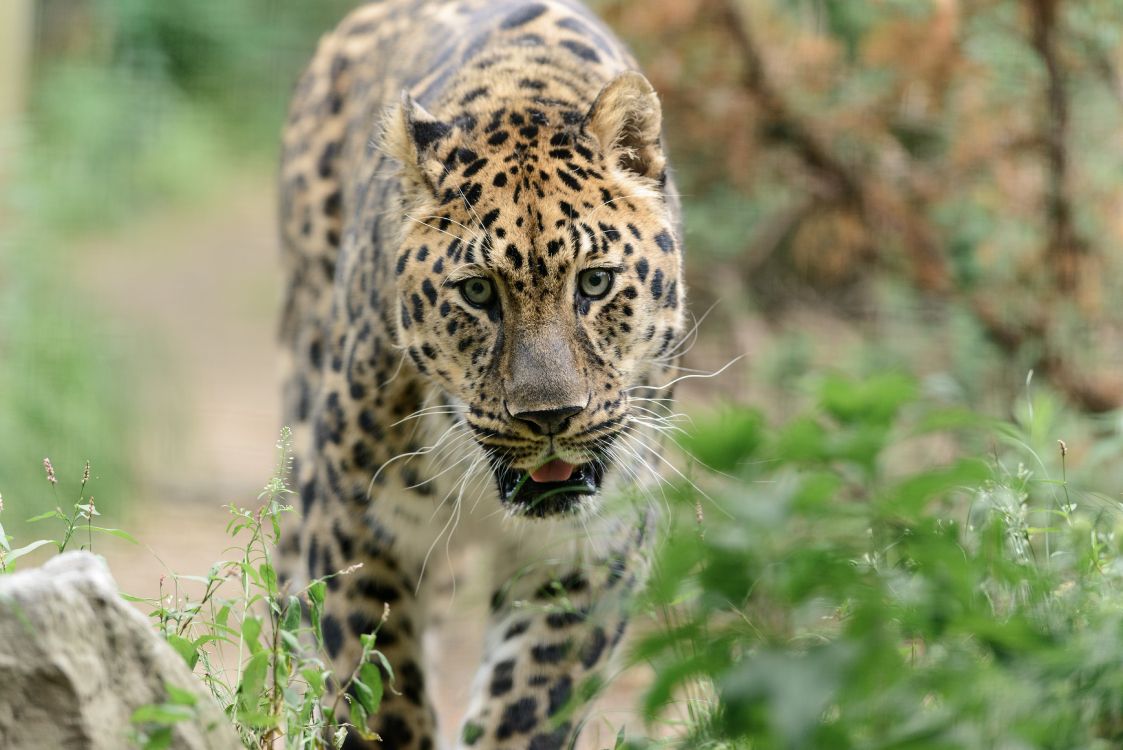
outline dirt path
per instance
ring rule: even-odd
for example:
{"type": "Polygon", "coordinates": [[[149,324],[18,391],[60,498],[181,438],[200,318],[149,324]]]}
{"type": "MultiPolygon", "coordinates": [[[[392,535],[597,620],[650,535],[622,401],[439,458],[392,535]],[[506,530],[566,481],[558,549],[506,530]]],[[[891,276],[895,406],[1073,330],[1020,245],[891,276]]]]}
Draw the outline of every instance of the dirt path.
{"type": "MultiPolygon", "coordinates": [[[[214,561],[229,557],[225,503],[253,505],[273,466],[275,441],[280,424],[274,329],[279,289],[272,186],[263,178],[231,185],[221,197],[189,210],[156,216],[79,249],[81,277],[98,306],[117,318],[137,349],[154,353],[145,385],[137,395],[142,416],[135,461],[140,480],[130,517],[120,522],[143,542],[142,548],[112,542],[103,549],[123,590],[138,596],[155,597],[165,574],[204,575],[214,561]]],[[[481,643],[484,593],[462,586],[455,601],[444,607],[444,626],[430,644],[440,668],[434,672],[435,697],[446,735],[453,731],[462,713],[481,643]]],[[[617,727],[634,718],[627,710],[648,675],[635,670],[618,678],[594,711],[581,745],[586,748],[612,747],[617,727]]]]}

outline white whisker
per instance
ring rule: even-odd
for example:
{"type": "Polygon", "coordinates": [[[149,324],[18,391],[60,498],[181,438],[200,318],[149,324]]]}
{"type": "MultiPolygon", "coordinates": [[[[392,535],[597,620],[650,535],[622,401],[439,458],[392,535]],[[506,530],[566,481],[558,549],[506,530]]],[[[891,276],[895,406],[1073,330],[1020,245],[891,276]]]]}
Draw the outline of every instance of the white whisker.
{"type": "Polygon", "coordinates": [[[436,406],[424,407],[401,419],[388,426],[392,428],[411,420],[436,415],[453,415],[466,413],[467,408],[453,405],[438,405],[436,406]]]}
{"type": "Polygon", "coordinates": [[[665,385],[659,386],[639,385],[624,389],[624,392],[646,388],[658,391],[667,389],[682,381],[690,379],[708,379],[718,376],[734,364],[747,356],[747,354],[740,354],[728,362],[719,369],[710,373],[701,375],[692,374],[684,375],[674,379],[665,385]]]}
{"type": "Polygon", "coordinates": [[[377,481],[383,470],[392,463],[401,459],[408,459],[417,456],[425,455],[440,447],[442,443],[453,431],[462,426],[461,424],[452,424],[432,445],[423,447],[415,451],[399,454],[385,461],[378,469],[368,484],[367,495],[370,496],[377,481]]]}
{"type": "Polygon", "coordinates": [[[684,355],[692,349],[699,339],[699,330],[701,325],[723,300],[719,299],[712,304],[702,315],[696,318],[692,327],[680,338],[679,342],[660,358],[653,360],[659,362],[668,362],[684,355]],[[694,338],[685,349],[682,348],[691,337],[694,338]]]}
{"type": "Polygon", "coordinates": [[[464,242],[463,238],[420,219],[407,213],[403,215],[408,219],[422,225],[460,241],[464,242]]]}

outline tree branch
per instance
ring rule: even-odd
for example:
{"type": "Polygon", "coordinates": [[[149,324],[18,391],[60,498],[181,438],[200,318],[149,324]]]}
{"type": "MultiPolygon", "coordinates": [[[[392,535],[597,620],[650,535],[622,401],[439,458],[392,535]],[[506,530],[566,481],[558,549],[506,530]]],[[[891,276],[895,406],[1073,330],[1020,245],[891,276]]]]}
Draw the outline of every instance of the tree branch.
{"type": "Polygon", "coordinates": [[[842,199],[861,205],[862,192],[859,180],[844,163],[836,159],[819,135],[793,113],[786,101],[776,90],[768,76],[748,20],[731,0],[720,0],[717,7],[727,27],[732,33],[744,64],[743,84],[760,106],[770,131],[780,135],[789,144],[811,172],[820,179],[825,179],[842,199]]]}
{"type": "Polygon", "coordinates": [[[825,198],[827,202],[852,206],[869,226],[888,227],[900,235],[905,252],[910,256],[910,272],[915,286],[926,292],[946,293],[950,286],[950,275],[943,255],[934,239],[935,235],[908,206],[908,201],[891,187],[877,183],[871,176],[860,174],[834,155],[823,137],[793,110],[771,81],[748,19],[738,8],[735,0],[718,0],[718,11],[733,37],[744,64],[743,85],[759,106],[769,132],[779,134],[800,159],[811,175],[827,186],[825,198]]]}
{"type": "Polygon", "coordinates": [[[1032,44],[1045,68],[1047,76],[1046,95],[1048,116],[1044,125],[1043,140],[1049,176],[1046,205],[1050,229],[1046,257],[1052,270],[1054,284],[1060,292],[1071,292],[1078,286],[1083,256],[1088,252],[1088,245],[1077,235],[1073,222],[1072,204],[1068,194],[1069,168],[1067,145],[1069,126],[1069,108],[1064,75],[1057,53],[1057,11],[1061,0],[1026,0],[1031,18],[1032,31],[1031,36],[1032,44]]]}
{"type": "MultiPolygon", "coordinates": [[[[781,134],[813,177],[827,185],[835,201],[853,205],[869,227],[887,226],[900,235],[912,259],[911,280],[919,290],[961,302],[973,312],[989,339],[1008,356],[1018,353],[1028,344],[1035,343],[1040,352],[1033,365],[1080,408],[1093,412],[1109,411],[1123,405],[1123,382],[1107,379],[1094,379],[1072,368],[1051,344],[1044,315],[1010,324],[997,311],[990,297],[963,294],[953,286],[937,231],[922,212],[891,185],[880,182],[875,174],[853,170],[832,153],[826,141],[792,109],[771,81],[748,20],[733,0],[713,0],[723,23],[729,28],[744,63],[743,86],[759,106],[770,130],[781,134]]],[[[1026,0],[1034,12],[1034,43],[1048,70],[1050,115],[1045,136],[1050,175],[1048,203],[1050,238],[1046,253],[1053,269],[1053,284],[1062,291],[1076,286],[1081,258],[1088,246],[1075,233],[1071,203],[1067,190],[1069,161],[1067,157],[1068,107],[1062,72],[1056,55],[1055,10],[1059,0],[1026,0]]]]}

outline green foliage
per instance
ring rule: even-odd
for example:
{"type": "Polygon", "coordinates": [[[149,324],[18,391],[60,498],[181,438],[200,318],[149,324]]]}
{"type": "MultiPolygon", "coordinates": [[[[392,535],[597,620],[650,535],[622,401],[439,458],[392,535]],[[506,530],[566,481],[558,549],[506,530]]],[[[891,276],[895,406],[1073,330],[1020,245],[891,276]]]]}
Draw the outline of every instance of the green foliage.
{"type": "MultiPolygon", "coordinates": [[[[279,747],[307,750],[339,748],[349,732],[375,740],[367,721],[379,712],[385,690],[392,689],[395,674],[386,658],[377,649],[378,630],[390,615],[388,607],[374,632],[361,636],[361,656],[353,672],[343,680],[332,672],[324,647],[321,625],[326,579],[315,579],[297,592],[282,586],[272,557],[280,539],[282,516],[293,509],[283,502],[291,493],[286,482],[291,462],[291,434],[286,427],[277,445],[277,465],[254,510],[231,505],[228,531],[239,554],[235,559],[216,562],[205,576],[170,575],[171,591],[165,591],[162,576],[160,596],[152,601],[125,596],[129,601],[149,603],[157,630],[202,681],[223,708],[247,749],[270,750],[279,747]],[[202,594],[194,600],[179,587],[189,581],[203,586],[202,594]],[[235,658],[236,670],[227,669],[229,659],[235,658]]],[[[32,518],[31,522],[62,521],[61,539],[42,539],[16,548],[0,525],[0,574],[13,572],[19,559],[40,548],[52,546],[61,554],[73,541],[92,551],[94,533],[111,535],[136,543],[127,532],[94,525],[98,512],[86,490],[90,474],[87,464],[71,515],[57,509],[32,518]]],[[[196,718],[196,695],[168,684],[166,701],[138,708],[132,716],[132,744],[144,750],[160,750],[171,745],[175,724],[196,718]]],[[[58,483],[52,463],[43,461],[49,484],[56,491],[58,483]]],[[[334,575],[351,574],[352,568],[334,575]]]]}
{"type": "MultiPolygon", "coordinates": [[[[64,512],[60,506],[25,520],[29,524],[52,520],[60,521],[63,527],[61,539],[39,539],[16,548],[12,547],[12,537],[7,534],[2,523],[0,523],[0,574],[14,571],[18,560],[41,548],[53,545],[59,554],[65,551],[72,541],[79,541],[82,549],[93,550],[93,533],[117,537],[136,545],[136,541],[128,532],[95,524],[94,519],[102,514],[95,505],[93,496],[87,492],[91,477],[91,464],[86,462],[78,488],[77,495],[70,512],[64,512]],[[85,543],[80,543],[84,536],[85,543]]],[[[53,500],[59,501],[58,480],[53,463],[49,458],[44,458],[42,464],[45,474],[45,480],[51,489],[53,500]]],[[[0,497],[0,511],[3,511],[3,499],[0,497]]]]}
{"type": "MultiPolygon", "coordinates": [[[[132,377],[124,365],[125,349],[115,338],[99,333],[100,317],[76,294],[65,287],[72,281],[52,239],[45,236],[33,243],[30,233],[22,232],[17,236],[0,234],[0,475],[8,501],[27,516],[53,508],[60,503],[48,492],[39,463],[46,455],[53,458],[61,482],[75,486],[87,459],[100,473],[98,506],[107,513],[119,508],[118,500],[130,477],[124,454],[134,407],[130,400],[132,377]]],[[[17,532],[24,518],[15,518],[9,528],[17,532]]]]}
{"type": "Polygon", "coordinates": [[[677,187],[683,196],[692,298],[723,301],[710,321],[736,328],[747,307],[756,308],[782,331],[785,323],[816,335],[814,313],[830,321],[817,343],[829,350],[839,329],[886,349],[910,352],[909,371],[947,373],[965,390],[979,389],[1007,403],[1021,385],[1006,375],[1036,369],[1082,409],[1103,413],[1123,403],[1114,354],[1119,348],[1120,311],[1112,304],[1123,274],[1119,253],[1122,151],[1102,147],[1118,138],[1121,109],[1123,1],[1101,0],[1083,3],[904,0],[716,0],[704,3],[634,0],[598,4],[612,26],[632,45],[661,96],[677,187]],[[888,285],[897,288],[893,306],[877,294],[888,285]],[[917,325],[895,325],[903,309],[917,325]]]}
{"type": "Polygon", "coordinates": [[[93,5],[92,41],[82,51],[56,55],[46,49],[33,89],[28,134],[19,183],[20,203],[30,204],[55,227],[91,229],[132,218],[147,207],[194,196],[226,179],[234,169],[273,160],[289,91],[317,38],[337,22],[353,3],[341,1],[278,4],[262,0],[202,0],[187,4],[152,3],[145,0],[100,0],[93,5]]]}
{"type": "Polygon", "coordinates": [[[705,482],[713,506],[686,487],[676,492],[688,518],[661,551],[647,601],[668,624],[636,645],[635,658],[654,662],[656,676],[645,699],[645,716],[656,722],[676,703],[687,706],[689,736],[668,744],[680,747],[873,748],[1111,747],[1123,740],[1122,681],[1112,655],[1123,649],[1123,611],[1118,604],[1120,503],[1078,488],[1078,478],[1068,477],[1068,448],[1054,442],[1060,415],[1051,399],[1032,396],[1017,423],[996,424],[921,397],[916,382],[887,373],[861,382],[828,375],[818,381],[815,406],[787,424],[767,429],[757,412],[732,408],[719,419],[703,420],[685,446],[699,458],[734,475],[705,482]],[[942,457],[902,465],[895,457],[912,442],[942,457]],[[1045,439],[1055,447],[1048,460],[1031,448],[1045,439]],[[707,518],[696,521],[696,501],[707,518]]]}
{"type": "Polygon", "coordinates": [[[79,292],[68,244],[75,232],[97,232],[137,218],[153,207],[196,198],[247,166],[273,162],[288,91],[318,38],[354,4],[348,1],[279,4],[266,0],[204,0],[183,4],[125,0],[94,0],[74,5],[79,12],[48,16],[54,27],[40,37],[26,120],[19,133],[0,132],[10,158],[5,164],[0,209],[6,220],[0,228],[0,473],[10,500],[30,515],[54,507],[54,501],[44,498],[36,468],[43,456],[52,456],[63,480],[78,474],[87,458],[104,475],[98,504],[107,512],[113,512],[131,480],[128,460],[134,419],[135,373],[144,364],[119,331],[109,331],[107,321],[79,292]],[[54,36],[79,38],[83,42],[50,46],[54,36]]]}
{"type": "MultiPolygon", "coordinates": [[[[291,461],[291,436],[286,428],[278,444],[277,468],[260,496],[261,506],[255,510],[233,506],[227,530],[235,542],[238,558],[215,563],[205,577],[175,576],[175,591],[154,601],[152,615],[168,642],[200,676],[234,724],[247,748],[271,748],[282,738],[286,748],[337,748],[349,731],[370,738],[366,720],[378,712],[386,680],[393,681],[393,671],[376,647],[377,631],[362,637],[362,655],[353,673],[342,682],[332,673],[323,648],[321,621],[325,582],[317,578],[295,593],[281,587],[273,556],[281,534],[282,516],[293,509],[283,502],[291,493],[285,481],[291,461]],[[188,579],[204,585],[203,595],[196,601],[179,594],[179,583],[188,579]],[[236,650],[238,668],[233,675],[222,667],[224,652],[236,650]],[[232,593],[226,590],[233,584],[238,588],[232,593]]],[[[136,718],[138,737],[159,743],[165,735],[152,713],[136,718]]]]}
{"type": "MultiPolygon", "coordinates": [[[[681,705],[687,712],[672,741],[617,736],[616,748],[870,748],[1113,747],[1123,741],[1123,682],[1114,657],[1123,647],[1123,609],[1116,603],[1123,548],[1119,500],[1080,487],[1098,477],[1099,450],[1073,463],[1063,435],[1067,416],[1050,395],[1029,390],[1011,422],[997,422],[928,398],[918,383],[898,373],[885,372],[860,381],[829,373],[810,380],[815,400],[804,413],[773,427],[759,412],[737,405],[698,419],[683,447],[718,473],[690,472],[698,485],[669,488],[668,499],[684,513],[660,550],[644,604],[665,624],[639,639],[631,656],[657,667],[640,709],[649,722],[659,722],[681,705]]],[[[395,676],[377,647],[378,630],[362,638],[362,658],[346,680],[333,675],[324,656],[321,622],[327,581],[318,578],[295,592],[282,589],[272,557],[288,507],[289,434],[279,441],[277,467],[254,510],[232,507],[229,528],[238,554],[199,577],[173,576],[173,589],[150,603],[159,631],[220,702],[248,748],[339,748],[348,731],[371,737],[366,728],[395,676]],[[204,586],[198,600],[180,593],[186,580],[204,586]],[[236,653],[235,671],[221,666],[236,653]]],[[[195,717],[194,696],[168,685],[167,700],[135,711],[132,737],[145,750],[168,747],[175,724],[195,717]]],[[[57,551],[117,530],[99,528],[83,481],[70,515],[56,509],[37,520],[63,522],[57,551]]],[[[0,570],[11,571],[17,559],[48,540],[17,548],[0,530],[0,570]]],[[[1104,433],[1107,456],[1118,456],[1119,440],[1104,433]]],[[[580,692],[593,696],[601,687],[589,682],[580,692]]],[[[53,466],[44,467],[53,490],[53,466]]]]}

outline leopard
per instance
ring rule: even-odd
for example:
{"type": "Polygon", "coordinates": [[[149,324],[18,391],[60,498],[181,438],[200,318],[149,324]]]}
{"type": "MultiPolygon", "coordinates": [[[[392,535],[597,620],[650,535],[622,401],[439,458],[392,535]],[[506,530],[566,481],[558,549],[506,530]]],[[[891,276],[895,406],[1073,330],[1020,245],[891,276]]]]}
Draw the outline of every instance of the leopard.
{"type": "Polygon", "coordinates": [[[470,572],[490,594],[481,658],[459,724],[447,733],[456,748],[557,750],[575,743],[593,697],[620,652],[637,592],[648,576],[662,508],[657,489],[669,463],[662,449],[685,313],[681,208],[667,161],[660,99],[629,51],[593,12],[573,0],[385,0],[358,6],[322,39],[294,89],[283,131],[279,180],[283,299],[280,317],[283,419],[292,429],[292,484],[300,522],[285,530],[277,550],[287,587],[322,578],[326,584],[319,625],[324,652],[341,685],[364,657],[363,636],[374,632],[387,687],[370,725],[348,733],[342,747],[426,750],[444,746],[431,692],[443,670],[428,662],[425,635],[436,621],[431,557],[465,545],[483,549],[486,562],[470,572]]]}

